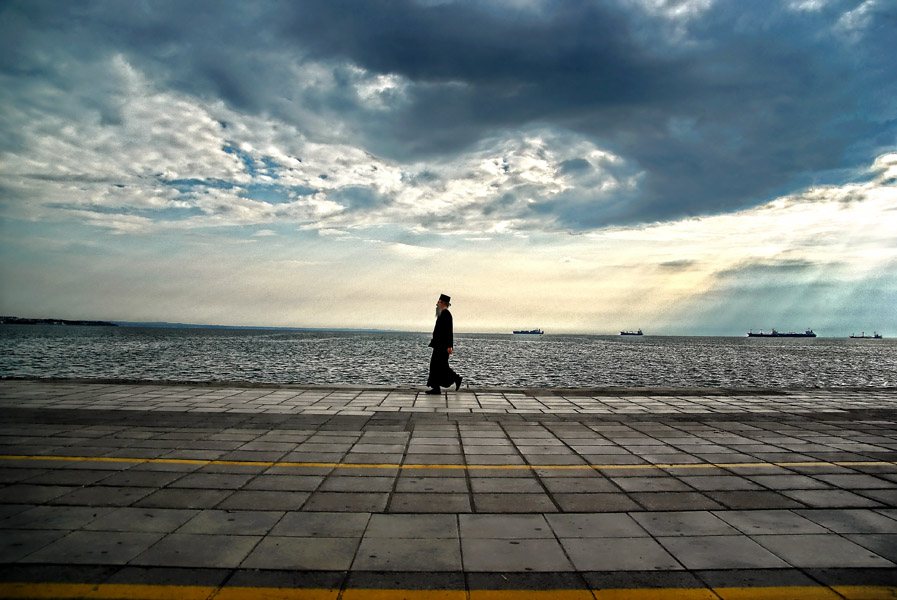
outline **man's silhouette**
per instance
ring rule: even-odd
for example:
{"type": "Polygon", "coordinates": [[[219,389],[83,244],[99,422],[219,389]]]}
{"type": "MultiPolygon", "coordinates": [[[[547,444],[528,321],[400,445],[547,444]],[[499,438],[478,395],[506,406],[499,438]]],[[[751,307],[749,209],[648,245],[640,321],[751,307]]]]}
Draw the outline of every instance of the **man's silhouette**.
{"type": "Polygon", "coordinates": [[[453,352],[453,323],[452,316],[448,309],[450,305],[450,297],[441,293],[436,305],[436,321],[432,337],[429,346],[433,349],[429,369],[429,375],[427,384],[431,389],[425,393],[430,394],[440,394],[440,387],[448,387],[454,384],[457,391],[461,385],[462,377],[456,374],[449,366],[449,357],[453,352]]]}

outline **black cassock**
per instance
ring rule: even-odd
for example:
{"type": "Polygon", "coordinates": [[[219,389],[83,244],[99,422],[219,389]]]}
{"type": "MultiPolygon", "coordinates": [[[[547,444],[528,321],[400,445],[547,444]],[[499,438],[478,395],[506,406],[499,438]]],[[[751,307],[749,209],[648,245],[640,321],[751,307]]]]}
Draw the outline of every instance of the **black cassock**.
{"type": "Polygon", "coordinates": [[[451,314],[446,308],[437,319],[435,324],[432,338],[429,347],[433,348],[429,369],[429,374],[427,385],[432,388],[453,386],[458,378],[457,374],[450,368],[447,348],[453,347],[453,322],[451,314]]]}

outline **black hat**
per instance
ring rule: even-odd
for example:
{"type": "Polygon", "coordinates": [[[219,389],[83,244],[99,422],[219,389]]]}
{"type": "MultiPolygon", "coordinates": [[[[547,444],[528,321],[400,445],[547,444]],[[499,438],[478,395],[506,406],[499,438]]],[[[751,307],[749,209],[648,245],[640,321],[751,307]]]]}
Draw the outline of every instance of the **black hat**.
{"type": "Polygon", "coordinates": [[[444,294],[440,294],[439,301],[440,301],[444,302],[448,307],[450,304],[450,300],[452,299],[448,296],[444,294]]]}

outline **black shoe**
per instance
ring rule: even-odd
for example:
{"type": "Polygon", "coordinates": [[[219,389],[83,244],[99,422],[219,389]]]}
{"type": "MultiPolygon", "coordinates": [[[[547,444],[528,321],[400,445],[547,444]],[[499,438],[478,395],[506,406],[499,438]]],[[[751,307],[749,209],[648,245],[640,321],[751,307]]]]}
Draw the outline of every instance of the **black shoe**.
{"type": "Polygon", "coordinates": [[[456,380],[455,383],[455,391],[457,391],[460,389],[462,381],[463,378],[459,375],[456,380]]]}
{"type": "Polygon", "coordinates": [[[434,389],[427,390],[425,393],[425,394],[432,395],[436,395],[440,394],[440,392],[439,388],[432,388],[434,389]]]}

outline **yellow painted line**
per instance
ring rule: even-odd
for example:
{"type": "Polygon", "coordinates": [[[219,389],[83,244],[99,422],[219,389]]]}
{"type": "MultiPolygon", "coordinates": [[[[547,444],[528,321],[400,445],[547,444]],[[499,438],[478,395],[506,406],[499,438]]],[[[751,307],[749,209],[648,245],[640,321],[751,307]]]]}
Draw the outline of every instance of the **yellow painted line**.
{"type": "MultiPolygon", "coordinates": [[[[785,587],[762,587],[764,593],[762,597],[766,600],[843,600],[840,596],[829,588],[814,586],[789,586],[785,587]]],[[[755,588],[735,587],[731,588],[713,588],[722,600],[751,600],[758,598],[755,588]]]]}
{"type": "MultiPolygon", "coordinates": [[[[556,598],[560,600],[594,600],[593,593],[588,590],[470,590],[470,600],[553,600],[556,598]]],[[[716,597],[710,596],[715,600],[716,597]]]]}
{"type": "Polygon", "coordinates": [[[101,457],[69,456],[23,455],[0,455],[0,460],[85,462],[110,462],[144,464],[183,464],[204,466],[213,465],[229,465],[267,467],[300,468],[377,469],[391,469],[414,470],[426,469],[463,470],[602,470],[706,469],[711,468],[735,469],[743,468],[848,466],[897,466],[897,462],[881,461],[824,461],[802,462],[751,462],[729,463],[637,464],[619,464],[605,465],[597,464],[559,465],[494,464],[476,465],[453,464],[449,465],[436,464],[360,463],[251,461],[156,458],[101,457]]]}
{"type": "Polygon", "coordinates": [[[893,600],[897,599],[897,585],[893,586],[833,586],[831,588],[848,600],[893,600]]]}
{"type": "MultiPolygon", "coordinates": [[[[614,589],[592,590],[596,600],[634,600],[639,599],[662,600],[719,600],[719,596],[709,589],[695,588],[663,588],[659,589],[614,589]]],[[[766,595],[760,594],[754,598],[766,600],[766,595]]]]}
{"type": "MultiPolygon", "coordinates": [[[[384,589],[347,589],[343,591],[340,600],[400,600],[404,599],[413,600],[466,600],[468,596],[466,590],[406,590],[384,589]]],[[[593,600],[590,594],[587,600],[593,600]]]]}
{"type": "Polygon", "coordinates": [[[826,586],[688,588],[572,590],[415,590],[389,589],[348,589],[344,590],[309,588],[270,588],[117,584],[36,583],[16,582],[12,583],[0,583],[0,596],[10,599],[25,600],[57,599],[68,600],[289,600],[466,600],[469,594],[470,600],[638,600],[646,598],[665,600],[832,600],[842,597],[851,600],[894,600],[897,596],[897,586],[826,586]]]}

